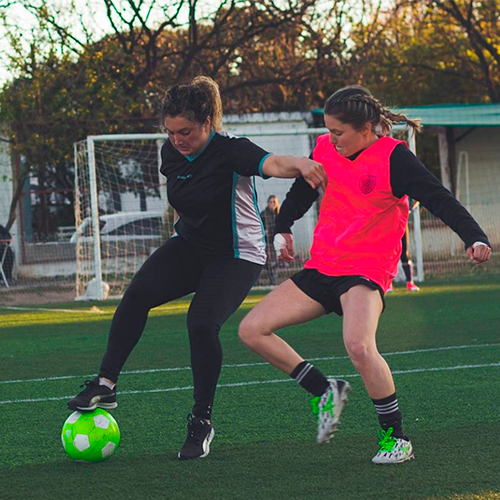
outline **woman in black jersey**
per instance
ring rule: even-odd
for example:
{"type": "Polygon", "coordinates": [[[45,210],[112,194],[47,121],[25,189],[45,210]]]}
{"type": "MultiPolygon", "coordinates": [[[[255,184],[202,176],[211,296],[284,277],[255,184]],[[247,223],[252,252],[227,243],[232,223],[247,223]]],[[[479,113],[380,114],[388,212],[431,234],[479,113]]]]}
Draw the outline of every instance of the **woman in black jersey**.
{"type": "Polygon", "coordinates": [[[222,363],[222,352],[218,330],[240,305],[257,279],[266,261],[264,233],[257,206],[253,176],[292,178],[302,176],[314,189],[326,181],[323,165],[310,159],[283,155],[272,155],[247,139],[234,137],[222,132],[222,104],[217,84],[208,77],[197,77],[190,85],[176,85],[167,91],[162,106],[162,123],[169,137],[163,146],[161,172],[167,179],[168,200],[179,216],[174,226],[176,234],[149,257],[132,280],[116,311],[111,325],[107,349],[97,378],[85,382],[86,389],[68,403],[70,410],[90,411],[98,407],[108,409],[116,408],[116,384],[121,369],[143,332],[150,309],[195,292],[186,318],[190,342],[195,404],[188,418],[187,438],[178,455],[181,460],[208,456],[214,433],[211,418],[213,401],[222,363]]]}

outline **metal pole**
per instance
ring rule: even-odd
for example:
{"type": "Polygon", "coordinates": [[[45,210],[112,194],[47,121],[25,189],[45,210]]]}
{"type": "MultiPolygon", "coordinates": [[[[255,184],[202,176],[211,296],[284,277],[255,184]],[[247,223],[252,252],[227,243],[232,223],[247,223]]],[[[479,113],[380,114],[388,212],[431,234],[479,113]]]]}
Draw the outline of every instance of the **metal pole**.
{"type": "MultiPolygon", "coordinates": [[[[417,272],[415,276],[416,280],[420,282],[424,281],[423,249],[420,214],[420,203],[413,210],[414,231],[414,235],[416,251],[416,262],[417,272]]],[[[415,132],[409,127],[408,134],[408,142],[410,150],[416,155],[416,143],[415,132]]]]}
{"type": "Polygon", "coordinates": [[[91,213],[93,232],[94,267],[97,292],[96,300],[104,300],[102,275],[101,256],[99,213],[97,181],[95,157],[94,141],[90,136],[87,139],[88,152],[89,170],[91,213]]]}
{"type": "MultiPolygon", "coordinates": [[[[74,197],[74,205],[75,227],[76,232],[79,226],[80,218],[80,188],[79,181],[78,158],[78,147],[77,143],[74,143],[74,170],[75,168],[74,183],[75,188],[74,197]]],[[[79,273],[80,261],[80,242],[77,236],[76,243],[76,263],[75,286],[75,299],[79,298],[80,285],[79,280],[80,271],[79,273]]]]}
{"type": "Polygon", "coordinates": [[[166,188],[166,183],[162,182],[163,175],[159,172],[162,164],[161,150],[165,140],[159,139],[156,141],[157,147],[157,157],[158,173],[159,183],[160,195],[160,199],[165,202],[168,207],[168,202],[166,188]]]}

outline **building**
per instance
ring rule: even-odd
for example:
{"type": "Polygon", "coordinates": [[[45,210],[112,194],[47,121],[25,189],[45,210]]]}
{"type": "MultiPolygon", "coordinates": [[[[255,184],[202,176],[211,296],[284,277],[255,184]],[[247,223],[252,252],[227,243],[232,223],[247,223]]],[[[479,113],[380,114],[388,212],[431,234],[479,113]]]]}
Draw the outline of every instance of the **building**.
{"type": "MultiPolygon", "coordinates": [[[[441,177],[443,184],[451,190],[459,200],[473,215],[487,233],[494,248],[500,248],[500,220],[497,215],[500,210],[500,104],[448,104],[404,108],[400,110],[412,118],[420,118],[424,127],[424,132],[437,132],[441,177]]],[[[461,241],[455,238],[456,251],[461,250],[461,241]]]]}

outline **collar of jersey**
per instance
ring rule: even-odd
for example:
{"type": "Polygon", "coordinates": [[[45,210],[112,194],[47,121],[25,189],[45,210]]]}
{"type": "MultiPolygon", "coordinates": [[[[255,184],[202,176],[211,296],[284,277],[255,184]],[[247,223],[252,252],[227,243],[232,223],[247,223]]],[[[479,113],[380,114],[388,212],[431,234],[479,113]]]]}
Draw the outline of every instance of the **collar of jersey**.
{"type": "MultiPolygon", "coordinates": [[[[352,162],[356,160],[360,155],[362,153],[368,149],[374,144],[378,141],[376,141],[369,146],[360,150],[348,157],[345,157],[352,162]]],[[[379,138],[380,140],[380,137],[379,138]]]]}
{"type": "Polygon", "coordinates": [[[192,162],[198,158],[206,149],[212,140],[216,133],[215,131],[212,131],[209,137],[209,138],[205,144],[196,154],[192,155],[184,155],[187,160],[191,162],[192,162]]]}

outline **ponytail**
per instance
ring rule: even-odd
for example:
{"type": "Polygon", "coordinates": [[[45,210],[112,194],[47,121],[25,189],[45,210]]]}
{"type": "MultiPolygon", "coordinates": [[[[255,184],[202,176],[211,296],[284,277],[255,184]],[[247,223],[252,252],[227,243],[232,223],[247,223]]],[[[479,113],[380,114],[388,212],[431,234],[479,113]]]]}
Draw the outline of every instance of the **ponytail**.
{"type": "Polygon", "coordinates": [[[216,131],[221,131],[223,128],[222,120],[223,116],[222,103],[219,88],[216,82],[208,76],[198,76],[189,85],[175,85],[166,91],[161,107],[161,123],[164,124],[166,117],[173,117],[181,115],[200,124],[204,124],[208,116],[211,118],[211,128],[216,131]]]}

